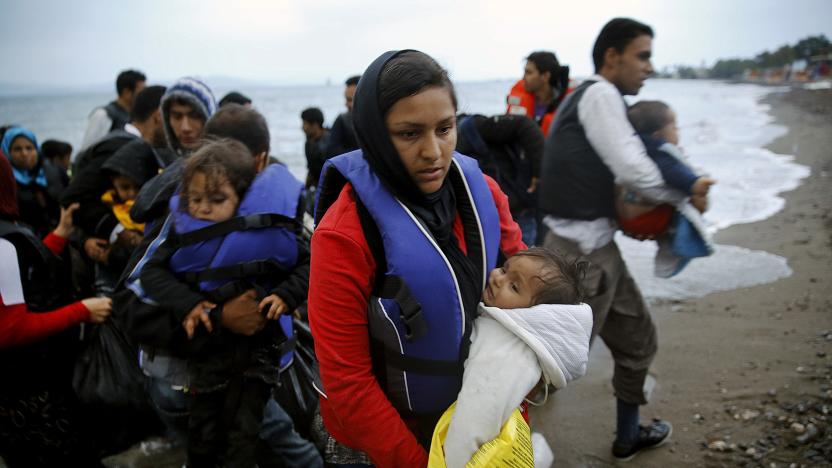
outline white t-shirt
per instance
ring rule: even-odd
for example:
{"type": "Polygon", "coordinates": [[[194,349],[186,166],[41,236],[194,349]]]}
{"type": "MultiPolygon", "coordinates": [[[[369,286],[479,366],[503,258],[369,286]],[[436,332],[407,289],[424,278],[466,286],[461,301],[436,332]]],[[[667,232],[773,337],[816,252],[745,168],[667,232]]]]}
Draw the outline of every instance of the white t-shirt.
{"type": "Polygon", "coordinates": [[[5,239],[0,238],[0,265],[4,265],[0,270],[0,297],[2,297],[2,302],[7,306],[22,304],[25,302],[18,264],[18,257],[14,245],[5,239]]]}

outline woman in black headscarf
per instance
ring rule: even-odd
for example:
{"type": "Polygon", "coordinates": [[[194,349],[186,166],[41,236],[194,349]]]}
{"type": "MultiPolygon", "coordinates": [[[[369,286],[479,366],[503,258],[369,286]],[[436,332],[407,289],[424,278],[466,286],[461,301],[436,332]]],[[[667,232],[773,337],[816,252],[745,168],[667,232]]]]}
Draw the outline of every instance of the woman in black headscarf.
{"type": "Polygon", "coordinates": [[[312,240],[309,311],[325,396],[321,397],[321,415],[330,436],[325,459],[334,464],[360,463],[381,466],[426,466],[430,435],[440,414],[454,401],[459,390],[472,321],[485,285],[486,274],[504,257],[526,248],[509,211],[507,199],[494,181],[482,174],[474,160],[455,153],[457,100],[446,71],[424,53],[412,50],[387,52],[375,60],[363,75],[355,95],[354,124],[361,149],[328,161],[316,213],[318,224],[312,240]]]}

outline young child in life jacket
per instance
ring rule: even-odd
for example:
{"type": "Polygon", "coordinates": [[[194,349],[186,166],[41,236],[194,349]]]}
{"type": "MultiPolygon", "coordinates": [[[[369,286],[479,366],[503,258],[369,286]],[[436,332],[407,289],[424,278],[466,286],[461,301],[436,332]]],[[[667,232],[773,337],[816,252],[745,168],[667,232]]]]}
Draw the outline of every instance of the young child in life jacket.
{"type": "Polygon", "coordinates": [[[170,201],[172,228],[141,272],[141,283],[147,294],[163,308],[171,311],[182,324],[182,338],[194,346],[187,360],[189,411],[188,434],[188,466],[256,466],[255,451],[264,408],[281,370],[291,364],[291,310],[304,300],[308,289],[308,253],[298,241],[297,220],[304,187],[282,164],[272,164],[256,175],[254,159],[247,148],[235,140],[223,139],[205,144],[187,160],[179,193],[170,201]],[[219,305],[254,287],[262,298],[259,307],[269,320],[263,329],[252,336],[239,335],[220,327],[219,305]]]}
{"type": "MultiPolygon", "coordinates": [[[[666,104],[659,101],[639,101],[628,108],[628,118],[645,145],[649,157],[656,163],[667,186],[677,189],[690,196],[691,203],[701,214],[707,207],[707,195],[710,187],[716,181],[708,177],[697,175],[687,163],[685,158],[678,146],[679,139],[675,112],[666,104]]],[[[636,192],[625,187],[617,187],[616,207],[619,226],[625,234],[640,239],[652,239],[666,232],[670,226],[674,211],[674,207],[668,204],[657,205],[643,198],[636,192]]]]}
{"type": "Polygon", "coordinates": [[[549,385],[562,389],[568,382],[583,376],[586,370],[593,321],[591,308],[582,302],[580,282],[584,273],[584,265],[564,258],[542,247],[533,247],[509,258],[503,266],[490,272],[480,307],[480,315],[474,323],[469,354],[465,364],[462,385],[444,444],[445,461],[448,467],[463,467],[482,445],[497,437],[506,421],[540,382],[544,384],[542,401],[528,403],[540,405],[547,401],[549,385]]]}

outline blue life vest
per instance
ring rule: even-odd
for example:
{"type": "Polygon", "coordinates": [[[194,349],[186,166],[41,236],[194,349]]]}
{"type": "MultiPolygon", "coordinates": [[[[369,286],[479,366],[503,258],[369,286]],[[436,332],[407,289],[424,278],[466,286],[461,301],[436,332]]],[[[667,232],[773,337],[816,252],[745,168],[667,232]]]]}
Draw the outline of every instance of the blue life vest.
{"type": "MultiPolygon", "coordinates": [[[[386,271],[384,278],[378,278],[368,305],[369,330],[373,345],[374,368],[387,397],[400,413],[420,415],[444,411],[456,399],[460,388],[467,339],[476,311],[464,311],[458,281],[448,260],[429,232],[404,204],[389,192],[368,165],[361,152],[357,150],[328,160],[323,169],[324,186],[317,206],[316,219],[320,219],[347,181],[351,183],[357,197],[372,219],[382,240],[386,271]]],[[[475,241],[466,243],[469,257],[481,262],[483,289],[488,274],[496,265],[501,233],[498,213],[492,194],[476,161],[455,152],[448,176],[456,195],[457,207],[464,225],[476,230],[475,241]]]]}
{"type": "MultiPolygon", "coordinates": [[[[183,244],[170,259],[170,269],[190,283],[198,284],[200,290],[207,292],[212,300],[222,302],[253,287],[262,293],[275,287],[274,279],[282,272],[288,274],[295,265],[298,257],[296,234],[299,226],[297,219],[299,205],[303,192],[303,185],[282,164],[272,164],[256,177],[240,203],[236,217],[217,223],[193,218],[184,210],[179,208],[180,198],[178,194],[170,200],[170,210],[174,220],[173,228],[180,236],[183,244]]],[[[283,314],[278,321],[287,337],[293,337],[292,316],[283,314]]],[[[292,354],[290,349],[281,358],[281,369],[290,363],[292,354]]]]}

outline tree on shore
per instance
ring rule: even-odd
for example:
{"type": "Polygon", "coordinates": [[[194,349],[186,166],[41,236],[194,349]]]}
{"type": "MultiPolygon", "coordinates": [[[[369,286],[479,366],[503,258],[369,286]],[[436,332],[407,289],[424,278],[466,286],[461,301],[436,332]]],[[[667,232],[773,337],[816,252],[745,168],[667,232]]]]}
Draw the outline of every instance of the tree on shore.
{"type": "Polygon", "coordinates": [[[764,51],[752,59],[735,58],[718,60],[708,73],[711,78],[726,79],[741,78],[746,70],[782,67],[790,64],[799,59],[808,59],[814,56],[832,53],[832,45],[824,34],[814,36],[809,36],[799,41],[794,46],[784,45],[773,52],[764,51]]]}

